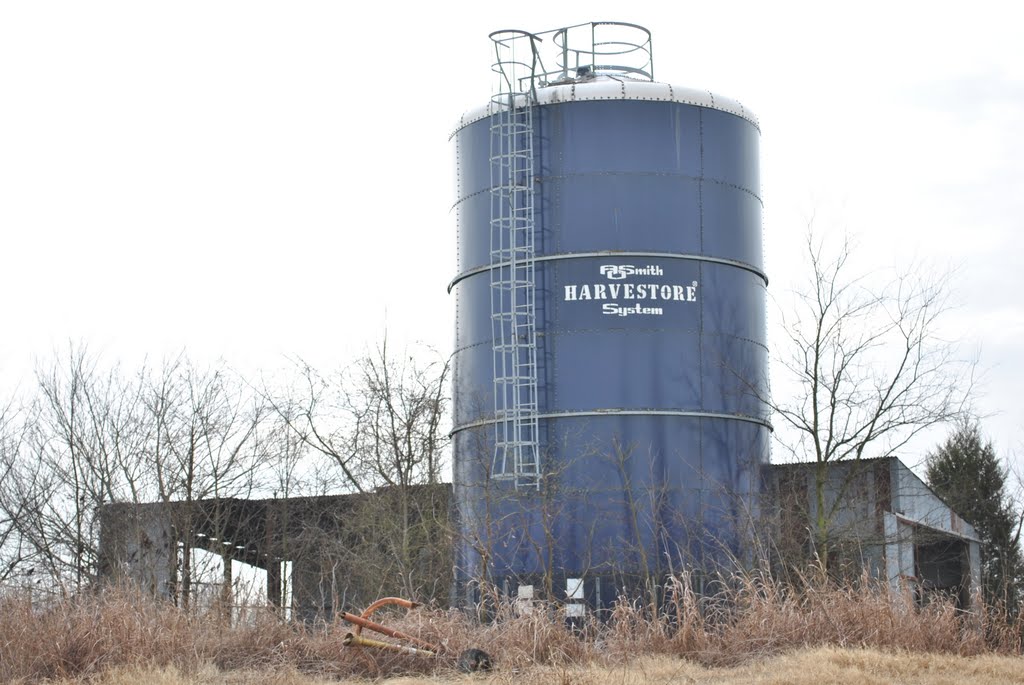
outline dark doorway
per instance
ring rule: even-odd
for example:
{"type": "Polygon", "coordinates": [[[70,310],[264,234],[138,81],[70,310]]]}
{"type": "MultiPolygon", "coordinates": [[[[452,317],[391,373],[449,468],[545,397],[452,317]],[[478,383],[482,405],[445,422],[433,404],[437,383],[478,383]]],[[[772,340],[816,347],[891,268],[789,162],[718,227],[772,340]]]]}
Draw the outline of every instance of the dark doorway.
{"type": "Polygon", "coordinates": [[[924,605],[938,598],[953,600],[958,609],[967,610],[970,600],[968,594],[969,584],[967,575],[968,569],[968,551],[966,543],[959,539],[932,534],[929,540],[915,545],[915,560],[918,583],[918,603],[924,605]]]}

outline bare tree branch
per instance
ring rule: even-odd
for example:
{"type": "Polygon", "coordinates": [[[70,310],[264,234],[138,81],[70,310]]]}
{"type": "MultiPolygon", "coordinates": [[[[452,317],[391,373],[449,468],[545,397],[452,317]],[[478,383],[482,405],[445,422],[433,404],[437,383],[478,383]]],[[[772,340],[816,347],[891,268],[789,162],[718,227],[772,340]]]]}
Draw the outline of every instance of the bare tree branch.
{"type": "Polygon", "coordinates": [[[809,232],[805,243],[808,271],[804,287],[793,294],[793,305],[781,315],[786,337],[777,356],[777,366],[795,392],[784,398],[763,397],[788,431],[788,451],[816,462],[817,543],[819,550],[826,550],[830,521],[844,493],[829,505],[824,491],[829,463],[894,454],[927,428],[958,419],[968,408],[974,385],[974,360],[963,358],[956,343],[941,338],[939,327],[949,309],[950,275],[917,270],[880,280],[878,274],[852,274],[853,249],[846,238],[831,252],[824,241],[809,232]]]}

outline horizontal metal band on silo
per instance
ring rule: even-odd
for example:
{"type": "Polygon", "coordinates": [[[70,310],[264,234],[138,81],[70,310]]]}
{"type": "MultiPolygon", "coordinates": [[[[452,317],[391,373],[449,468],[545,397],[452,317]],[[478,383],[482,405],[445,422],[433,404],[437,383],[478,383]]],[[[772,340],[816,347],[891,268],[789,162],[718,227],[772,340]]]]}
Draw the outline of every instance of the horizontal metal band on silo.
{"type": "MultiPolygon", "coordinates": [[[[686,410],[638,410],[616,409],[602,409],[598,410],[556,412],[540,414],[535,418],[544,420],[551,419],[589,417],[630,416],[654,416],[735,420],[760,425],[774,431],[773,426],[768,420],[748,415],[686,410]]],[[[494,425],[498,420],[491,418],[477,421],[454,427],[448,436],[452,436],[461,431],[494,425]]]]}
{"type": "MultiPolygon", "coordinates": [[[[581,252],[554,254],[535,257],[532,262],[541,262],[572,259],[610,257],[621,258],[649,258],[691,260],[719,264],[736,267],[750,272],[758,276],[768,285],[768,278],[766,274],[755,266],[740,261],[698,254],[689,254],[643,251],[597,251],[595,252],[581,252]]],[[[486,265],[468,270],[456,276],[449,284],[447,288],[448,294],[461,281],[472,276],[490,271],[495,268],[510,266],[509,262],[498,265],[486,265]]]]}

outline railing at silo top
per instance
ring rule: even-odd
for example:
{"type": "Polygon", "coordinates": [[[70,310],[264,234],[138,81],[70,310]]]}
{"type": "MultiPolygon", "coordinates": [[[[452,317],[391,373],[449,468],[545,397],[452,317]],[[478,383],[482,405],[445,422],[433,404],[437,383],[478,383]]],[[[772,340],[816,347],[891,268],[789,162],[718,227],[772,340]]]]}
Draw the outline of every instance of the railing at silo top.
{"type": "Polygon", "coordinates": [[[620,22],[593,22],[537,34],[542,38],[549,32],[556,56],[555,61],[560,70],[542,75],[548,82],[552,75],[562,79],[583,76],[590,72],[595,75],[622,76],[639,80],[654,81],[653,56],[650,32],[642,26],[620,22]]]}
{"type": "Polygon", "coordinates": [[[536,33],[514,30],[497,31],[491,34],[500,55],[494,69],[508,78],[509,86],[503,91],[533,92],[536,88],[575,82],[579,79],[600,75],[646,81],[654,81],[653,53],[650,30],[638,25],[622,22],[590,22],[536,33]],[[511,55],[518,44],[522,46],[518,53],[531,62],[521,61],[507,55],[503,59],[500,53],[506,47],[511,55]]]}

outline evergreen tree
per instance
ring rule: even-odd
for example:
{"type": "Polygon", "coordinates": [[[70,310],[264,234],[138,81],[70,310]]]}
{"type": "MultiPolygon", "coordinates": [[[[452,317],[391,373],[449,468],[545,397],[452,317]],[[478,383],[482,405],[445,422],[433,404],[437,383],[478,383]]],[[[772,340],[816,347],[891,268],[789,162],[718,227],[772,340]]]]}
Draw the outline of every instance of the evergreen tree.
{"type": "Polygon", "coordinates": [[[985,601],[989,604],[1002,603],[1012,610],[1019,603],[1024,577],[1024,562],[1019,545],[1021,516],[1014,510],[1006,489],[1007,471],[998,458],[991,442],[984,440],[977,421],[963,421],[938,449],[927,456],[926,477],[929,486],[956,512],[974,526],[982,543],[982,582],[985,601]]]}

